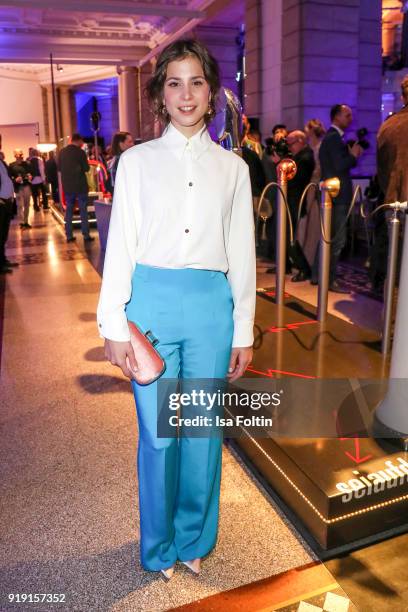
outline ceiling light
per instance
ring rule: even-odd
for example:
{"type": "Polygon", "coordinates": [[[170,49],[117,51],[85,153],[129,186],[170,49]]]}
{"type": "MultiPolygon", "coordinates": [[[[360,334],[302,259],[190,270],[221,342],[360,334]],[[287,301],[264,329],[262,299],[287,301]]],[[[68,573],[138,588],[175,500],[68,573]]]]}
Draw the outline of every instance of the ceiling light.
{"type": "Polygon", "coordinates": [[[58,146],[54,143],[39,143],[36,145],[36,149],[40,151],[42,153],[48,153],[51,151],[55,150],[57,147],[58,146]]]}

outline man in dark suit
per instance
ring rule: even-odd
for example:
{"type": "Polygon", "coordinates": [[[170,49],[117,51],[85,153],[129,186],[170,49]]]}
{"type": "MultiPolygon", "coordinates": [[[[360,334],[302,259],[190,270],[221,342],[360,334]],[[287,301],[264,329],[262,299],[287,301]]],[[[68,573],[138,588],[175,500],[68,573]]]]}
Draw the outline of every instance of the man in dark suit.
{"type": "MultiPolygon", "coordinates": [[[[340,181],[340,190],[337,197],[333,198],[332,221],[332,237],[330,265],[329,290],[339,293],[348,293],[345,289],[341,287],[336,279],[336,266],[342,250],[345,246],[347,234],[346,220],[348,211],[352,198],[352,180],[350,174],[350,169],[356,166],[357,160],[363,150],[357,142],[350,148],[343,140],[344,131],[349,127],[352,121],[352,111],[350,107],[344,104],[337,104],[331,108],[330,116],[332,124],[325,136],[320,146],[319,157],[321,168],[321,180],[337,177],[340,181]]],[[[312,272],[312,284],[317,284],[318,270],[318,251],[317,253],[312,272]]]]}
{"type": "Polygon", "coordinates": [[[65,226],[67,242],[71,242],[75,241],[72,231],[72,221],[74,205],[77,198],[80,212],[81,222],[81,230],[84,237],[84,241],[89,242],[95,240],[89,233],[88,215],[87,211],[88,193],[88,184],[86,174],[89,169],[88,161],[85,153],[82,149],[83,143],[83,137],[79,134],[72,134],[71,143],[62,149],[59,155],[58,162],[59,169],[61,173],[61,179],[66,201],[65,226]]]}

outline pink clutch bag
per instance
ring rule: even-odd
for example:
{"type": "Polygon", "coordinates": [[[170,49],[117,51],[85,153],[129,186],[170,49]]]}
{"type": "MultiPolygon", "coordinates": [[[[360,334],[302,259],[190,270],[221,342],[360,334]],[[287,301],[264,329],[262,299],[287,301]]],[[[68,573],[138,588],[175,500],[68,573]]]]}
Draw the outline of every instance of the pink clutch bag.
{"type": "Polygon", "coordinates": [[[132,371],[133,378],[139,385],[147,385],[152,383],[158,379],[164,372],[166,367],[163,359],[155,347],[158,341],[149,330],[144,334],[134,322],[128,320],[128,324],[130,335],[130,340],[134,353],[138,367],[137,371],[131,370],[128,358],[126,358],[128,368],[132,371]]]}

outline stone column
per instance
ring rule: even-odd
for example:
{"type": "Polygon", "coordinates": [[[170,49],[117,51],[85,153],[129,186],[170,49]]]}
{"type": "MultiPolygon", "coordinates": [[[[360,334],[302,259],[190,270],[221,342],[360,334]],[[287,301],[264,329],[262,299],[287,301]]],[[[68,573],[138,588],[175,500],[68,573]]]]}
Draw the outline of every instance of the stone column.
{"type": "Polygon", "coordinates": [[[118,83],[118,96],[119,118],[119,130],[130,132],[135,138],[138,134],[138,118],[137,107],[138,103],[137,98],[137,73],[136,68],[126,66],[118,68],[119,72],[118,83]]]}
{"type": "Polygon", "coordinates": [[[301,128],[309,118],[316,117],[322,119],[326,125],[329,123],[328,112],[331,106],[337,103],[345,103],[355,109],[357,101],[359,33],[359,8],[360,0],[326,0],[322,2],[315,0],[286,0],[283,13],[282,64],[283,83],[282,94],[282,111],[283,119],[291,129],[301,128]]]}
{"type": "Polygon", "coordinates": [[[282,32],[282,9],[283,0],[275,0],[271,2],[268,0],[262,0],[262,101],[261,124],[262,131],[266,136],[270,136],[273,125],[281,121],[281,101],[282,79],[282,50],[281,46],[282,32]]]}
{"type": "Polygon", "coordinates": [[[245,9],[245,62],[244,85],[244,111],[247,116],[259,117],[262,112],[262,26],[262,0],[246,0],[245,9]]]}
{"type": "Polygon", "coordinates": [[[205,26],[199,26],[194,29],[194,33],[200,41],[204,43],[217,60],[219,66],[222,86],[230,89],[237,94],[237,67],[238,47],[236,39],[240,32],[239,27],[232,27],[222,26],[216,28],[205,26]]]}
{"type": "Polygon", "coordinates": [[[264,137],[269,136],[273,125],[282,121],[281,96],[282,77],[281,73],[282,55],[282,0],[246,0],[245,23],[245,46],[246,74],[244,84],[245,95],[244,106],[246,115],[259,117],[261,131],[264,137]]]}
{"type": "Polygon", "coordinates": [[[48,131],[47,138],[51,142],[56,142],[55,126],[54,119],[54,111],[53,102],[52,89],[51,85],[46,85],[47,97],[47,102],[48,124],[48,131]]]}
{"type": "Polygon", "coordinates": [[[157,128],[155,128],[155,120],[144,92],[147,82],[151,78],[156,62],[156,58],[152,58],[154,59],[148,62],[138,70],[138,101],[137,105],[138,111],[138,133],[135,135],[143,140],[143,141],[151,139],[156,136],[157,128]]]}
{"type": "Polygon", "coordinates": [[[42,119],[43,131],[40,130],[40,141],[44,142],[49,141],[49,127],[48,122],[49,124],[48,109],[47,89],[45,86],[41,86],[42,109],[42,119]]]}
{"type": "Polygon", "coordinates": [[[350,132],[365,125],[371,132],[371,150],[361,158],[357,170],[358,174],[372,174],[375,170],[375,134],[380,124],[381,92],[381,0],[285,0],[282,24],[283,30],[282,45],[282,119],[290,129],[302,128],[307,120],[319,117],[326,125],[330,125],[329,108],[338,102],[348,104],[353,110],[355,118],[350,132]]]}
{"type": "Polygon", "coordinates": [[[359,68],[357,98],[357,104],[354,124],[357,128],[366,127],[369,132],[368,139],[371,145],[361,158],[357,169],[358,174],[369,175],[375,173],[376,161],[376,136],[381,120],[382,85],[381,28],[381,0],[360,0],[359,39],[359,68]]]}
{"type": "Polygon", "coordinates": [[[70,137],[72,134],[71,111],[70,96],[70,90],[68,85],[59,85],[60,99],[61,110],[62,128],[62,137],[70,137]]]}
{"type": "MultiPolygon", "coordinates": [[[[78,121],[75,100],[75,91],[71,89],[70,100],[70,113],[71,127],[72,133],[74,133],[78,131],[78,121]]],[[[117,103],[117,97],[116,99],[116,105],[117,103]]],[[[117,117],[117,111],[115,116],[117,117]]]]}

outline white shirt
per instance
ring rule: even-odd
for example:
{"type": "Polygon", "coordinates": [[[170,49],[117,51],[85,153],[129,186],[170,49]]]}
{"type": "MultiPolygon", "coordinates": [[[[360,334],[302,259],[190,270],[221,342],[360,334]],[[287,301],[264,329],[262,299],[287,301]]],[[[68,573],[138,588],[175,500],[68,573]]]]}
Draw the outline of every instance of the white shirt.
{"type": "Polygon", "coordinates": [[[331,127],[335,129],[336,129],[336,130],[340,135],[342,139],[343,137],[345,132],[340,128],[337,125],[331,124],[331,127]]]}
{"type": "MultiPolygon", "coordinates": [[[[165,268],[191,268],[226,272],[231,287],[234,304],[234,324],[233,347],[252,346],[256,290],[256,274],[254,228],[251,191],[248,166],[240,157],[214,143],[205,127],[189,140],[170,123],[162,137],[128,149],[121,156],[116,177],[114,197],[105,260],[102,285],[97,314],[99,330],[103,337],[118,341],[128,341],[129,336],[125,307],[131,296],[131,280],[136,263],[165,268]]],[[[142,294],[135,299],[144,299],[142,294]]]]}

